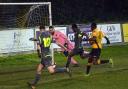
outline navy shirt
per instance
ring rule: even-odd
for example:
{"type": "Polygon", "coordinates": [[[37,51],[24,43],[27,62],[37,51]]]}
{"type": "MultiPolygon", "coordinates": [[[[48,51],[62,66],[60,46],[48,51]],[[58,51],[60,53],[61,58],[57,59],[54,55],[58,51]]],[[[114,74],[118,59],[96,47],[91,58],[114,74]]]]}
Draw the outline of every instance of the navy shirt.
{"type": "Polygon", "coordinates": [[[41,49],[41,53],[45,53],[43,52],[49,53],[50,51],[50,47],[52,39],[51,38],[51,34],[47,31],[43,32],[42,32],[39,37],[39,42],[41,49]]]}
{"type": "Polygon", "coordinates": [[[75,45],[75,49],[82,48],[82,39],[83,35],[82,32],[78,31],[80,32],[77,32],[73,35],[75,36],[74,39],[75,45]]]}

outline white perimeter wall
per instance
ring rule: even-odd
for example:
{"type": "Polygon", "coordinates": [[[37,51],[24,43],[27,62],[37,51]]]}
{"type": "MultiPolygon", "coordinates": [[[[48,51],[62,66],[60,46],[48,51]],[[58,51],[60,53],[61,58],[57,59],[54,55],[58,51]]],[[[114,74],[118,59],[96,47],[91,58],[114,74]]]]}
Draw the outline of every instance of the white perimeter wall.
{"type": "Polygon", "coordinates": [[[6,30],[0,31],[0,53],[5,53],[14,52],[29,51],[34,49],[34,43],[30,41],[29,42],[29,38],[33,36],[34,30],[32,29],[25,29],[19,30],[21,29],[11,29],[13,30],[9,29],[11,30],[6,30]]]}
{"type": "MultiPolygon", "coordinates": [[[[30,38],[35,36],[35,31],[36,31],[40,30],[36,28],[31,29],[33,28],[25,29],[20,29],[16,28],[14,29],[10,29],[8,30],[2,29],[2,31],[0,31],[0,53],[5,53],[16,52],[29,51],[37,49],[34,47],[36,47],[34,43],[35,42],[29,41],[29,37],[30,38]]],[[[110,40],[111,43],[115,43],[122,42],[122,39],[121,28],[120,24],[98,24],[98,28],[103,31],[110,40]]],[[[58,27],[60,26],[54,28],[59,31],[60,31],[66,35],[67,33],[66,34],[67,27],[58,27]]],[[[59,46],[57,46],[54,42],[52,45],[53,48],[59,48],[59,46]]],[[[106,43],[104,39],[103,42],[104,43],[106,43]]]]}

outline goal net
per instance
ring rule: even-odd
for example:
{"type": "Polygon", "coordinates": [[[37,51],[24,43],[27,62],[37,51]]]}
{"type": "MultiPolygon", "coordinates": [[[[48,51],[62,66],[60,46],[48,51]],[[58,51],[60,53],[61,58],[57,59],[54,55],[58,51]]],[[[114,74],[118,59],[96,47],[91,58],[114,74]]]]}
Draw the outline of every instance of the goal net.
{"type": "Polygon", "coordinates": [[[51,6],[51,2],[39,2],[37,3],[0,3],[0,27],[16,28],[32,27],[39,26],[41,24],[47,26],[52,25],[51,6]]]}

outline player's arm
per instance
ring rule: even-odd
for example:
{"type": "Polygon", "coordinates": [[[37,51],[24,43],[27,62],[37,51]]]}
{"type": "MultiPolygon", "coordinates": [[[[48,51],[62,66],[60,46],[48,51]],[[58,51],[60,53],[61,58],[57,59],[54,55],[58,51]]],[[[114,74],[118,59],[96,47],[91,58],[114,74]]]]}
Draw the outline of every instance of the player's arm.
{"type": "Polygon", "coordinates": [[[106,37],[104,33],[100,31],[100,33],[106,40],[106,44],[110,44],[110,41],[107,36],[106,37]]]}
{"type": "Polygon", "coordinates": [[[30,41],[39,41],[35,38],[29,38],[30,41]]]}
{"type": "Polygon", "coordinates": [[[62,48],[67,51],[68,49],[63,45],[59,43],[56,44],[62,48]]]}
{"type": "Polygon", "coordinates": [[[94,36],[88,39],[88,40],[91,45],[95,43],[96,41],[96,37],[94,36]]]}
{"type": "Polygon", "coordinates": [[[38,40],[36,41],[37,45],[37,53],[39,58],[41,58],[41,52],[40,41],[38,40]]]}
{"type": "Polygon", "coordinates": [[[105,36],[103,37],[105,38],[107,42],[105,43],[110,44],[110,40],[105,36]]]}
{"type": "Polygon", "coordinates": [[[39,44],[37,42],[37,53],[39,58],[41,58],[41,49],[39,44]]]}
{"type": "Polygon", "coordinates": [[[42,58],[41,57],[41,50],[38,40],[35,38],[29,38],[30,41],[36,41],[37,43],[37,51],[38,57],[42,58]]]}

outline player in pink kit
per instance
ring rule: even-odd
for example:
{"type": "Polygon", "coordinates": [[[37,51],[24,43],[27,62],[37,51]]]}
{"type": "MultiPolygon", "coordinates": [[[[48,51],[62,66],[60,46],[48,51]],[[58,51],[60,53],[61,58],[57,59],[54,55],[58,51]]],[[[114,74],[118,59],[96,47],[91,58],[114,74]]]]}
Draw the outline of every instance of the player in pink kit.
{"type": "MultiPolygon", "coordinates": [[[[60,46],[62,51],[66,57],[68,56],[68,52],[70,52],[74,47],[74,45],[68,40],[67,36],[62,33],[63,32],[57,31],[55,30],[53,26],[51,26],[49,27],[49,31],[51,34],[54,41],[55,39],[55,43],[59,46],[60,46]]],[[[72,57],[71,62],[74,66],[74,67],[78,67],[79,66],[77,61],[73,59],[75,58],[72,57]]]]}

